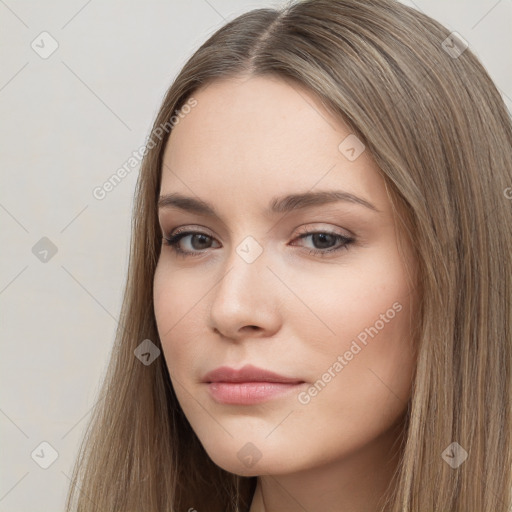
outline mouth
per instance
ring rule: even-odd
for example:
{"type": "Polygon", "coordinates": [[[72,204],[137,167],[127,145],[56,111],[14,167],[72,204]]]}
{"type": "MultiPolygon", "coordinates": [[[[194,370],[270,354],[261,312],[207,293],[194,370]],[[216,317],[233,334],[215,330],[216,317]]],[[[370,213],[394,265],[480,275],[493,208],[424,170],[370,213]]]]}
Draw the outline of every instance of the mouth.
{"type": "Polygon", "coordinates": [[[218,368],[208,373],[203,377],[202,382],[206,384],[211,397],[218,403],[236,405],[251,405],[264,402],[287,394],[306,383],[302,379],[288,377],[250,365],[247,365],[238,370],[226,366],[218,368]]]}

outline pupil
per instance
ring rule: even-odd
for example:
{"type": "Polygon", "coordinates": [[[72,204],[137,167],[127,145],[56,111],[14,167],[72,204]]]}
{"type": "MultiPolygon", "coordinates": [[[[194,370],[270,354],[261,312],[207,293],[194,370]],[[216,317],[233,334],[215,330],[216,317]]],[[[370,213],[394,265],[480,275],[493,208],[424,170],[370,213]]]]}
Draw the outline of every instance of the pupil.
{"type": "Polygon", "coordinates": [[[329,240],[331,238],[333,238],[333,235],[322,233],[318,234],[318,233],[313,235],[313,237],[315,245],[317,245],[316,241],[319,241],[320,248],[326,248],[325,244],[325,240],[327,237],[327,247],[330,247],[329,240]]]}
{"type": "MultiPolygon", "coordinates": [[[[198,238],[202,239],[203,244],[206,240],[207,243],[207,237],[204,235],[193,235],[192,238],[192,247],[193,245],[194,249],[199,250],[206,248],[204,247],[197,247],[195,243],[194,245],[194,240],[198,238]]],[[[198,244],[201,245],[201,242],[198,244]]]]}

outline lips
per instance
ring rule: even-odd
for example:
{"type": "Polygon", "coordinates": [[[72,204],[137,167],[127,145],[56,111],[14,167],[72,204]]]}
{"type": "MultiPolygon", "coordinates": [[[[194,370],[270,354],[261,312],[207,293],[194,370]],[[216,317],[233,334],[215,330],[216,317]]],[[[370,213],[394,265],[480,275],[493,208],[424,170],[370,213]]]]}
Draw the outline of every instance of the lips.
{"type": "Polygon", "coordinates": [[[220,367],[206,374],[203,378],[202,382],[211,383],[219,382],[232,383],[263,382],[267,382],[293,384],[303,383],[302,379],[293,378],[289,378],[270,371],[259,368],[252,365],[246,365],[238,370],[226,366],[220,367]]]}
{"type": "Polygon", "coordinates": [[[304,384],[304,380],[287,377],[251,365],[247,365],[238,370],[226,366],[215,369],[204,376],[202,382],[205,383],[212,399],[220,404],[237,405],[253,405],[284,396],[304,384]]]}

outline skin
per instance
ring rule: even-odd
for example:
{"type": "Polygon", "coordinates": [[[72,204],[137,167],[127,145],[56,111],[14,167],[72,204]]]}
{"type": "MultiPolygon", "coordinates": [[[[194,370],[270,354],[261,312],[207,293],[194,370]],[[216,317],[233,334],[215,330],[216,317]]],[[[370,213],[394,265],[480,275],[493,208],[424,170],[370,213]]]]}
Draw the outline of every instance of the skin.
{"type": "Polygon", "coordinates": [[[205,234],[206,238],[185,236],[178,246],[199,255],[182,257],[163,244],[154,279],[154,307],[163,352],[180,405],[209,456],[219,466],[232,473],[259,477],[250,512],[323,511],[374,512],[397,464],[396,444],[410,395],[415,359],[410,329],[415,317],[416,264],[409,245],[400,250],[394,215],[383,178],[367,149],[351,162],[337,146],[352,132],[323,108],[318,98],[306,89],[273,77],[239,77],[216,81],[194,93],[198,103],[173,130],[164,154],[161,195],[177,192],[210,202],[220,216],[216,218],[171,207],[160,208],[159,219],[163,237],[183,226],[205,234]],[[238,369],[247,363],[304,381],[297,390],[259,405],[230,405],[215,403],[201,379],[205,373],[225,364],[238,369]],[[262,213],[273,196],[320,190],[345,190],[373,204],[378,211],[350,202],[336,202],[274,215],[262,213]],[[387,320],[352,359],[338,372],[332,368],[361,332],[375,324],[384,314],[387,320]],[[330,233],[355,237],[355,241],[337,252],[311,255],[308,250],[324,251],[343,245],[337,238],[300,237],[304,232],[330,233]],[[237,247],[251,235],[264,251],[250,264],[237,253],[237,247]],[[306,404],[299,401],[327,371],[332,377],[306,404]],[[249,442],[247,450],[259,460],[251,466],[236,454],[249,442]],[[401,308],[391,320],[386,313],[394,305],[401,308]]]}

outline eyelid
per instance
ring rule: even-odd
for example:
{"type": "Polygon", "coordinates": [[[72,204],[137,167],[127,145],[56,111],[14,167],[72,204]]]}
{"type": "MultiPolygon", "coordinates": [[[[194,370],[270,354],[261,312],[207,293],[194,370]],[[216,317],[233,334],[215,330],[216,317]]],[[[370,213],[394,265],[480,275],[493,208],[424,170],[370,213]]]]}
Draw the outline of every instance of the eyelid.
{"type": "MultiPolygon", "coordinates": [[[[347,238],[356,238],[355,234],[349,230],[345,228],[333,227],[334,226],[327,227],[317,226],[313,227],[307,224],[297,228],[300,230],[298,235],[302,234],[323,233],[328,233],[338,235],[347,238]],[[339,232],[340,229],[343,229],[344,232],[339,232]]],[[[318,223],[321,224],[326,224],[324,223],[318,223]]]]}
{"type": "Polygon", "coordinates": [[[168,235],[169,236],[174,236],[183,232],[187,232],[192,231],[195,233],[201,234],[205,234],[215,239],[215,235],[211,234],[209,229],[204,227],[195,225],[184,225],[186,226],[181,226],[170,231],[168,235]],[[195,226],[196,227],[191,227],[191,226],[195,226]]]}

